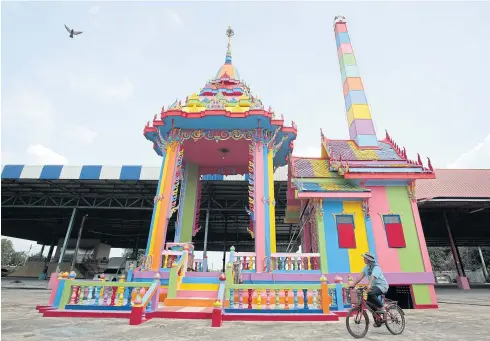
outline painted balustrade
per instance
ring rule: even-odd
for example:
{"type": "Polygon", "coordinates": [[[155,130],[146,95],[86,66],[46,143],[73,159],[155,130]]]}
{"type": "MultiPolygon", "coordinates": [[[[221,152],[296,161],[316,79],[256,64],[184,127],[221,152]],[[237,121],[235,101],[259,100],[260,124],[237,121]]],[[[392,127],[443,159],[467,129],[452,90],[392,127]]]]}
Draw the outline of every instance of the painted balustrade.
{"type": "Polygon", "coordinates": [[[171,269],[173,264],[181,259],[182,255],[183,255],[183,251],[166,250],[162,252],[161,264],[161,268],[164,269],[171,269]]]}
{"type": "Polygon", "coordinates": [[[226,301],[225,308],[229,309],[268,310],[295,310],[299,313],[308,311],[317,310],[324,313],[328,313],[332,310],[344,310],[350,307],[350,302],[348,285],[341,283],[334,283],[328,284],[325,277],[321,276],[319,283],[286,283],[256,284],[248,283],[242,284],[234,283],[232,273],[232,264],[228,263],[226,271],[226,301]]]}
{"type": "Polygon", "coordinates": [[[263,309],[288,310],[322,310],[320,294],[321,290],[319,285],[280,285],[276,284],[264,285],[241,284],[239,288],[229,288],[227,293],[228,303],[225,307],[231,309],[255,309],[259,310],[263,309]]]}
{"type": "Polygon", "coordinates": [[[272,253],[270,259],[270,269],[273,271],[303,271],[320,270],[320,253],[272,253]]]}
{"type": "MultiPolygon", "coordinates": [[[[233,262],[236,262],[240,264],[240,271],[254,271],[256,268],[256,254],[253,252],[233,252],[233,262]]],[[[230,255],[230,258],[232,258],[232,255],[230,255]]]]}
{"type": "Polygon", "coordinates": [[[194,263],[193,270],[196,272],[203,272],[203,259],[194,259],[194,263]]]}
{"type": "Polygon", "coordinates": [[[146,290],[151,286],[152,282],[126,282],[123,274],[119,282],[106,282],[104,278],[99,281],[95,281],[75,280],[74,277],[61,280],[58,286],[57,296],[59,296],[58,300],[53,306],[59,309],[94,310],[130,310],[133,305],[136,298],[142,294],[141,290],[146,290]]]}
{"type": "MultiPolygon", "coordinates": [[[[267,284],[265,285],[241,284],[239,288],[227,288],[227,297],[228,303],[225,307],[231,309],[259,309],[294,310],[325,310],[323,306],[323,292],[320,284],[315,285],[301,284],[267,284]]],[[[342,284],[328,284],[326,292],[328,299],[328,307],[327,311],[334,310],[343,310],[350,307],[350,301],[336,292],[348,292],[342,286],[342,284]]]]}

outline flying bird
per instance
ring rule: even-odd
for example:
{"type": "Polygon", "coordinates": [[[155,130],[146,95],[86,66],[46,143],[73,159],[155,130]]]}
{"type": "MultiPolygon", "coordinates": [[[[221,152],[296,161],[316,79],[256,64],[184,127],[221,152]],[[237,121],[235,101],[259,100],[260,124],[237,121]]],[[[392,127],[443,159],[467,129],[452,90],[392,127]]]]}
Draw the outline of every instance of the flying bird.
{"type": "Polygon", "coordinates": [[[74,29],[70,29],[66,24],[64,25],[66,29],[70,34],[70,38],[72,38],[75,36],[73,35],[78,35],[84,32],[80,31],[75,31],[74,29]]]}

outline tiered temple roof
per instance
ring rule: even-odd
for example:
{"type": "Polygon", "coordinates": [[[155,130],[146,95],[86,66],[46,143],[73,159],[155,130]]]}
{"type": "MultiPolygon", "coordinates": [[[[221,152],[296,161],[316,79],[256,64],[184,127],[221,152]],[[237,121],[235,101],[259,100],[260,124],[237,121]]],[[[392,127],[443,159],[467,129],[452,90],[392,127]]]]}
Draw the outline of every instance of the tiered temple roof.
{"type": "Polygon", "coordinates": [[[148,122],[143,130],[146,138],[154,143],[154,150],[162,156],[161,144],[172,139],[171,132],[176,130],[187,131],[186,136],[203,136],[209,140],[224,140],[228,138],[237,139],[245,134],[246,138],[250,138],[250,132],[260,131],[259,135],[272,140],[271,145],[275,148],[274,167],[286,165],[293,148],[293,143],[297,134],[297,128],[294,122],[290,126],[286,126],[283,115],[278,116],[270,107],[266,109],[260,99],[253,95],[248,85],[240,78],[237,68],[232,64],[231,41],[234,31],[229,27],[227,31],[228,41],[228,46],[224,63],[217,73],[215,78],[208,81],[201,90],[187,97],[184,102],[177,100],[167,108],[163,107],[160,114],[155,116],[153,122],[148,122]]]}

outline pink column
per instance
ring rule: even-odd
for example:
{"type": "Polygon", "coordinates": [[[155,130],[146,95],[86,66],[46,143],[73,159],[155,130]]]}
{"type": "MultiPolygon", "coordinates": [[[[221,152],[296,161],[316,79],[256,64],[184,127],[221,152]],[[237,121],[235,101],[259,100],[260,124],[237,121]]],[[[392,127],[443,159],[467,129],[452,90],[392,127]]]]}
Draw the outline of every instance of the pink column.
{"type": "Polygon", "coordinates": [[[263,152],[263,148],[262,143],[256,142],[254,148],[254,164],[255,177],[254,181],[255,191],[255,212],[254,216],[255,220],[254,231],[256,259],[256,273],[263,272],[265,253],[265,215],[263,202],[264,198],[264,175],[263,152]]]}
{"type": "Polygon", "coordinates": [[[401,268],[397,249],[393,249],[388,247],[387,239],[384,225],[380,214],[387,214],[389,211],[389,203],[385,187],[369,187],[373,196],[369,201],[371,216],[371,220],[376,250],[376,257],[379,264],[384,272],[401,272],[401,268]]]}
{"type": "Polygon", "coordinates": [[[423,260],[424,266],[426,272],[433,272],[427,247],[424,233],[423,232],[422,225],[418,208],[417,204],[415,200],[411,200],[411,205],[418,236],[419,240],[419,243],[423,260]]]}

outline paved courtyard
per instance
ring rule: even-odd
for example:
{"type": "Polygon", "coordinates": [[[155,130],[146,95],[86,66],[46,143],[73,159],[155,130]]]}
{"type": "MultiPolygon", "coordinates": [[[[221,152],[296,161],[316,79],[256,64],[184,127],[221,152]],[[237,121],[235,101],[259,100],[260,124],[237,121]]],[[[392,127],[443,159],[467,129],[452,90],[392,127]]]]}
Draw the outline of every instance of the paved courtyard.
{"type": "MultiPolygon", "coordinates": [[[[344,320],[337,323],[266,323],[228,322],[221,328],[211,328],[209,320],[196,321],[153,319],[140,326],[130,327],[127,319],[108,319],[104,320],[57,318],[43,318],[34,308],[36,304],[46,304],[49,294],[48,290],[36,289],[31,290],[12,288],[2,285],[1,301],[2,325],[2,341],[33,340],[45,341],[68,340],[170,340],[174,341],[221,340],[341,340],[352,339],[346,330],[344,320]]],[[[407,325],[403,336],[394,337],[384,327],[379,329],[371,328],[365,340],[445,340],[489,340],[490,330],[490,290],[482,288],[466,293],[449,288],[437,290],[440,301],[449,303],[440,303],[440,310],[407,310],[407,325]]]]}

